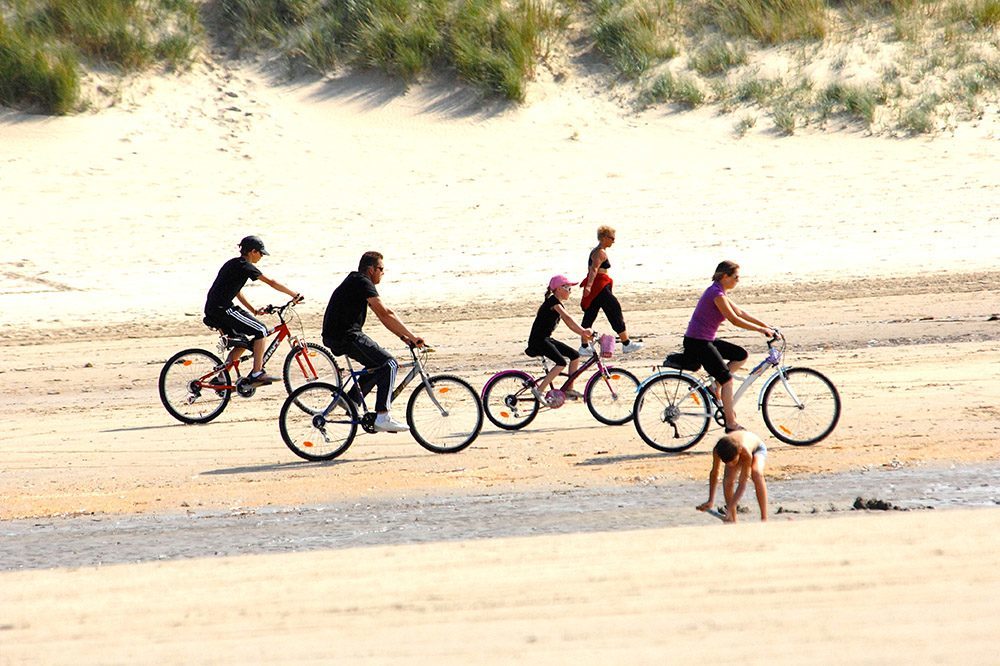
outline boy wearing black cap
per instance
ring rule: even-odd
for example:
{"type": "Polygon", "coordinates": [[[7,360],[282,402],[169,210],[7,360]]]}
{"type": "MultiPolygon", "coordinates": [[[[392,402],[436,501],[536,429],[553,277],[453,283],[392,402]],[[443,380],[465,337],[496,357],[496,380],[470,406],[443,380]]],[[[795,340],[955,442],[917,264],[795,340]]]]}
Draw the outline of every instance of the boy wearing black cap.
{"type": "MultiPolygon", "coordinates": [[[[301,301],[302,296],[274,280],[267,277],[256,267],[262,256],[269,254],[258,236],[251,235],[240,240],[240,256],[231,259],[223,265],[208,293],[205,306],[206,319],[214,326],[223,330],[229,335],[244,336],[252,340],[254,360],[252,372],[247,376],[250,383],[257,386],[273,383],[276,379],[265,374],[262,366],[265,341],[268,331],[268,327],[249,313],[261,314],[264,309],[255,309],[242,294],[242,289],[248,280],[259,280],[275,289],[301,301]],[[246,309],[233,304],[234,298],[239,300],[246,309]]],[[[245,350],[237,346],[230,354],[229,361],[235,360],[245,350]]]]}

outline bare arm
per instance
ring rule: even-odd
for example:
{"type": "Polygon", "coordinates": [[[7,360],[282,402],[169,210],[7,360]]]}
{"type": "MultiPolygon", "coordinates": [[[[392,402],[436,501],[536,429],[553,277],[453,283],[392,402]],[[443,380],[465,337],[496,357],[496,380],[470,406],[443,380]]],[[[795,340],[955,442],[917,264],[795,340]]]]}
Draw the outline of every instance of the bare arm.
{"type": "Polygon", "coordinates": [[[587,339],[592,339],[593,333],[587,329],[585,329],[578,325],[573,319],[565,310],[561,304],[555,304],[554,308],[564,323],[575,333],[587,339]]]}
{"type": "Polygon", "coordinates": [[[368,299],[368,304],[374,314],[378,317],[381,322],[388,330],[401,338],[406,342],[419,346],[423,346],[423,340],[412,333],[393,311],[386,306],[377,295],[368,299]]]}
{"type": "Polygon", "coordinates": [[[237,293],[236,297],[245,308],[250,312],[254,313],[259,314],[256,309],[252,306],[242,293],[242,291],[237,293]]]}
{"type": "Polygon", "coordinates": [[[766,325],[755,318],[751,317],[737,307],[724,295],[715,296],[714,303],[729,322],[736,326],[744,329],[758,332],[768,337],[773,337],[773,330],[766,325]]]}
{"type": "Polygon", "coordinates": [[[300,296],[298,293],[286,287],[280,283],[262,274],[259,278],[260,281],[275,289],[276,290],[286,294],[293,298],[300,296]]]}
{"type": "Polygon", "coordinates": [[[587,278],[583,286],[583,291],[586,292],[591,289],[601,264],[607,259],[607,252],[603,249],[598,249],[592,256],[591,264],[589,268],[587,278]]]}
{"type": "Polygon", "coordinates": [[[707,501],[696,508],[700,511],[706,511],[712,508],[714,504],[716,488],[717,486],[721,461],[717,454],[713,453],[712,467],[709,476],[709,496],[707,501]]]}
{"type": "Polygon", "coordinates": [[[740,470],[738,483],[736,488],[732,495],[731,500],[727,501],[727,511],[726,522],[736,522],[736,517],[737,507],[741,498],[745,491],[751,467],[751,460],[745,460],[743,452],[740,453],[740,470]]]}

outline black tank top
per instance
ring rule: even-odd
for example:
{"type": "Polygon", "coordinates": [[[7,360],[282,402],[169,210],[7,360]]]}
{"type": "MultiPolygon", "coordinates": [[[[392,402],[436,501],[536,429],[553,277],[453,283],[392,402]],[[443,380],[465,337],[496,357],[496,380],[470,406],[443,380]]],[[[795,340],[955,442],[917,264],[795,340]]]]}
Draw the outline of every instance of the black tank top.
{"type": "MultiPolygon", "coordinates": [[[[588,273],[592,265],[592,262],[594,253],[598,251],[599,248],[595,248],[595,249],[591,251],[588,262],[588,273]]],[[[600,269],[604,269],[606,270],[610,268],[610,261],[606,258],[599,267],[600,269]]]]}

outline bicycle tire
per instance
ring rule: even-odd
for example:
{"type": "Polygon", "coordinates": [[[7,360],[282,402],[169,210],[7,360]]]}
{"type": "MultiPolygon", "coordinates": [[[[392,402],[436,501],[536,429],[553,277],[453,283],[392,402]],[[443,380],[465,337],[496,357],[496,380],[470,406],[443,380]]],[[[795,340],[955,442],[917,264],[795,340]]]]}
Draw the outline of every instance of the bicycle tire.
{"type": "Polygon", "coordinates": [[[701,440],[707,432],[712,419],[709,409],[709,399],[696,380],[686,375],[677,373],[665,373],[648,380],[636,396],[633,413],[636,430],[645,443],[655,449],[669,453],[677,453],[691,448],[701,440]]]}
{"type": "Polygon", "coordinates": [[[614,367],[605,367],[607,375],[598,371],[588,380],[584,393],[584,399],[590,412],[598,421],[607,425],[622,425],[632,420],[635,397],[640,383],[634,374],[622,368],[614,367]]]}
{"type": "Polygon", "coordinates": [[[483,410],[487,418],[499,428],[507,430],[518,430],[528,425],[538,415],[539,403],[531,389],[535,380],[526,372],[515,370],[509,370],[496,374],[484,387],[482,397],[483,410]]]}
{"type": "Polygon", "coordinates": [[[798,446],[812,445],[826,438],[835,429],[841,414],[841,401],[837,389],[825,375],[805,366],[784,369],[785,378],[802,405],[797,405],[785,389],[785,385],[778,374],[773,375],[763,390],[761,401],[762,417],[767,428],[779,441],[798,446]]]}
{"type": "Polygon", "coordinates": [[[342,377],[341,370],[332,353],[325,347],[319,344],[307,341],[304,346],[300,344],[291,349],[284,359],[282,376],[285,387],[288,394],[303,385],[316,382],[323,382],[342,387],[342,377]],[[300,361],[302,353],[308,353],[310,363],[315,372],[314,376],[309,376],[309,368],[300,361]]]}
{"type": "Polygon", "coordinates": [[[356,437],[359,420],[354,404],[345,397],[341,388],[325,382],[316,382],[299,387],[286,398],[279,413],[279,428],[283,441],[290,450],[298,456],[308,461],[327,461],[342,455],[351,445],[356,437]]]}
{"type": "Polygon", "coordinates": [[[430,397],[427,386],[420,382],[409,398],[406,412],[411,434],[421,446],[435,453],[456,453],[466,448],[479,436],[483,423],[482,403],[478,394],[466,381],[452,375],[437,375],[428,378],[435,399],[447,412],[443,415],[430,397]]]}
{"type": "Polygon", "coordinates": [[[216,391],[197,385],[199,381],[215,373],[222,375],[220,379],[225,385],[232,385],[230,375],[222,360],[207,350],[193,348],[180,351],[166,361],[160,372],[158,382],[158,390],[161,401],[168,413],[176,419],[187,424],[201,424],[210,422],[222,413],[231,400],[231,390],[216,391]]]}

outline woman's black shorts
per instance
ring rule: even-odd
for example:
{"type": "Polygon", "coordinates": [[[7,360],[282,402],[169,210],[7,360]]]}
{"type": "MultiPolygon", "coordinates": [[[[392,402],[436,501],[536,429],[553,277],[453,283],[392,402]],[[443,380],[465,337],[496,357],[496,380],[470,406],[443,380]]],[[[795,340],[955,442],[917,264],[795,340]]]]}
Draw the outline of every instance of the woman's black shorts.
{"type": "Polygon", "coordinates": [[[724,384],[733,378],[725,361],[743,361],[747,359],[748,353],[744,348],[721,339],[709,341],[684,336],[683,345],[685,355],[698,361],[711,376],[720,384],[724,384]]]}

